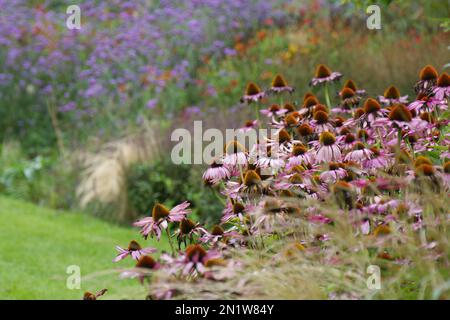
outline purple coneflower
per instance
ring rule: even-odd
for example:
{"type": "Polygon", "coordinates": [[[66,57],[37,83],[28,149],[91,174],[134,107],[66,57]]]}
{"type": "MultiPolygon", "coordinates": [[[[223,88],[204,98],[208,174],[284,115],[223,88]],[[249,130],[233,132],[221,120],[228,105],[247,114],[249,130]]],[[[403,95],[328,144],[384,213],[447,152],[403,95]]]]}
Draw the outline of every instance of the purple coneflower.
{"type": "MultiPolygon", "coordinates": [[[[350,79],[346,81],[343,87],[343,89],[348,88],[354,91],[356,95],[360,96],[365,96],[366,94],[366,90],[362,89],[358,89],[355,82],[352,80],[350,79]]],[[[339,91],[339,95],[342,96],[343,90],[340,93],[339,91]]]]}
{"type": "Polygon", "coordinates": [[[258,121],[256,120],[251,121],[251,120],[245,123],[244,127],[240,128],[239,131],[244,132],[248,132],[256,128],[258,123],[258,121]]]}
{"type": "Polygon", "coordinates": [[[328,165],[328,170],[324,171],[320,174],[320,180],[321,180],[326,183],[335,183],[336,181],[344,179],[347,175],[347,171],[340,166],[339,163],[331,162],[328,165]]]}
{"type": "Polygon", "coordinates": [[[287,85],[287,83],[284,78],[280,75],[276,75],[272,82],[271,88],[269,90],[270,93],[278,93],[287,92],[292,93],[294,90],[295,89],[287,85]]]}
{"type": "Polygon", "coordinates": [[[194,235],[199,236],[203,234],[207,233],[207,230],[200,225],[200,223],[196,223],[190,219],[184,218],[184,219],[180,221],[178,230],[173,234],[177,235],[178,244],[179,248],[183,241],[186,247],[186,241],[189,237],[192,243],[194,235]]]}
{"type": "Polygon", "coordinates": [[[364,160],[362,163],[362,167],[367,170],[372,171],[377,169],[381,169],[386,168],[392,163],[391,158],[388,156],[382,148],[381,150],[374,146],[374,147],[369,148],[372,153],[372,157],[369,159],[364,160]]]}
{"type": "Polygon", "coordinates": [[[427,65],[420,71],[419,76],[420,80],[415,84],[414,88],[416,93],[423,93],[428,94],[436,84],[438,76],[438,74],[436,70],[433,66],[429,65],[427,65]]]}
{"type": "Polygon", "coordinates": [[[305,95],[305,96],[302,107],[299,112],[300,114],[306,118],[310,118],[312,115],[312,110],[313,110],[315,106],[320,104],[319,100],[313,95],[312,94],[310,95],[305,95]]]}
{"type": "Polygon", "coordinates": [[[255,83],[252,82],[247,85],[246,90],[244,96],[240,99],[241,103],[246,102],[249,104],[252,102],[256,102],[260,100],[265,97],[265,92],[260,89],[255,83]]]}
{"type": "Polygon", "coordinates": [[[443,73],[438,79],[436,87],[433,90],[434,95],[437,100],[441,100],[450,98],[450,77],[447,73],[443,73]]]}
{"type": "Polygon", "coordinates": [[[202,274],[206,273],[206,268],[210,266],[217,265],[215,262],[223,261],[219,252],[212,250],[207,251],[200,245],[197,244],[193,245],[189,245],[186,249],[184,254],[178,258],[171,261],[174,267],[174,271],[179,269],[183,275],[202,274]]]}
{"type": "Polygon", "coordinates": [[[119,246],[116,246],[116,250],[120,253],[112,261],[117,262],[125,258],[129,255],[132,256],[133,259],[138,260],[143,255],[149,254],[153,253],[157,251],[157,249],[152,247],[142,248],[135,240],[131,240],[127,248],[125,249],[119,246]]]}
{"type": "Polygon", "coordinates": [[[373,154],[373,153],[370,149],[366,148],[364,144],[361,142],[357,142],[353,147],[353,151],[351,151],[344,157],[344,161],[353,161],[359,163],[363,162],[362,161],[370,159],[373,154]]]}
{"type": "Polygon", "coordinates": [[[364,112],[364,113],[359,120],[362,128],[371,127],[375,124],[376,124],[375,120],[383,117],[386,115],[387,111],[381,108],[381,106],[375,99],[369,98],[365,101],[363,108],[364,112]]]}
{"type": "Polygon", "coordinates": [[[408,109],[411,111],[415,112],[417,114],[424,111],[429,112],[433,112],[436,108],[441,109],[445,109],[447,108],[447,104],[445,100],[439,100],[435,97],[430,96],[425,93],[421,92],[417,96],[415,101],[408,105],[408,109]]]}
{"type": "Polygon", "coordinates": [[[241,166],[246,165],[248,161],[247,160],[247,156],[245,148],[236,140],[234,140],[230,142],[225,146],[225,154],[223,160],[223,164],[225,165],[234,167],[238,165],[241,166]]]}
{"type": "Polygon", "coordinates": [[[358,105],[361,99],[361,97],[357,95],[356,95],[355,91],[350,88],[344,88],[339,94],[341,98],[341,101],[338,108],[333,108],[332,111],[338,113],[350,113],[352,112],[352,108],[358,105]]]}
{"type": "Polygon", "coordinates": [[[237,231],[237,227],[234,226],[227,230],[224,230],[221,226],[217,225],[216,225],[212,228],[211,232],[207,232],[199,239],[203,243],[209,243],[213,245],[220,241],[220,240],[224,240],[226,242],[232,238],[240,238],[241,234],[237,231]]]}
{"type": "Polygon", "coordinates": [[[136,264],[134,269],[124,271],[120,275],[121,279],[129,278],[133,279],[137,277],[142,285],[144,283],[144,279],[149,275],[149,271],[152,270],[156,270],[160,269],[161,266],[162,265],[150,256],[148,255],[142,255],[138,260],[136,264]]]}
{"type": "Polygon", "coordinates": [[[151,236],[156,235],[159,241],[161,234],[161,230],[167,228],[169,222],[179,222],[186,217],[186,215],[191,211],[187,209],[190,205],[190,202],[185,201],[170,210],[161,204],[157,204],[152,208],[152,217],[147,217],[137,221],[132,225],[142,228],[141,233],[145,239],[150,235],[151,236]]]}
{"type": "Polygon", "coordinates": [[[260,110],[261,114],[262,114],[268,117],[272,117],[281,116],[285,114],[288,110],[284,109],[282,109],[279,105],[275,104],[272,104],[268,109],[264,109],[260,110]]]}
{"type": "Polygon", "coordinates": [[[320,110],[315,112],[314,111],[313,119],[311,122],[312,127],[314,128],[315,132],[319,134],[326,131],[330,131],[330,132],[334,131],[334,129],[333,125],[330,120],[327,112],[320,110]]]}
{"type": "Polygon", "coordinates": [[[339,148],[336,143],[336,137],[331,133],[325,130],[320,136],[319,140],[320,144],[317,149],[316,160],[318,163],[323,162],[339,161],[341,158],[341,152],[339,148]]]}
{"type": "Polygon", "coordinates": [[[288,163],[289,168],[291,168],[306,163],[308,164],[313,162],[313,153],[309,152],[306,146],[302,144],[297,144],[299,145],[295,145],[292,149],[292,156],[289,158],[288,163]]]}
{"type": "Polygon", "coordinates": [[[408,102],[408,97],[407,95],[403,96],[400,96],[400,92],[399,91],[395,86],[388,87],[385,91],[383,96],[378,96],[378,100],[384,105],[386,106],[390,106],[396,104],[404,104],[408,102]]]}
{"type": "Polygon", "coordinates": [[[231,175],[230,171],[227,167],[215,160],[210,166],[204,173],[203,176],[203,180],[214,185],[222,180],[227,179],[229,179],[231,175]]]}
{"type": "Polygon", "coordinates": [[[107,289],[103,289],[94,294],[88,291],[85,292],[83,296],[83,300],[98,300],[96,299],[103,295],[109,290],[107,289]]]}
{"type": "Polygon", "coordinates": [[[315,77],[311,80],[310,85],[315,86],[320,85],[325,83],[337,81],[341,79],[343,75],[341,73],[337,72],[333,72],[326,66],[322,64],[318,66],[316,70],[315,77]]]}

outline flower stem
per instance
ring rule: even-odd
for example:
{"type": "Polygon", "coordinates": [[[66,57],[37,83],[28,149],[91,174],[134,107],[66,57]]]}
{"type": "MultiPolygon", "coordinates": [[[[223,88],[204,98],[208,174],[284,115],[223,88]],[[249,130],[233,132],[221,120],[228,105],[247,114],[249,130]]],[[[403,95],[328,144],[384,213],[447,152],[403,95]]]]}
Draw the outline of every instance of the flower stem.
{"type": "Polygon", "coordinates": [[[325,95],[326,103],[328,108],[331,109],[331,104],[330,100],[329,93],[328,83],[325,83],[325,95]]]}
{"type": "Polygon", "coordinates": [[[172,256],[175,256],[175,250],[173,244],[168,228],[164,229],[166,230],[166,233],[168,238],[172,253],[172,256]]]}

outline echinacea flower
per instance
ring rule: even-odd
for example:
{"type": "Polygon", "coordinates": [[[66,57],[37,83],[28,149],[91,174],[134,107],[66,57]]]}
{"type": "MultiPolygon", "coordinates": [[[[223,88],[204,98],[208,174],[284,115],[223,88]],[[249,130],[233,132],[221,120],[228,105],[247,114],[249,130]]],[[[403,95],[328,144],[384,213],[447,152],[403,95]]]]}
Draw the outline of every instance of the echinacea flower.
{"type": "Polygon", "coordinates": [[[328,165],[328,170],[323,171],[320,175],[320,180],[321,180],[326,183],[335,183],[336,181],[344,179],[347,175],[347,171],[341,167],[338,163],[332,162],[331,161],[328,165]]]}
{"type": "Polygon", "coordinates": [[[304,163],[308,164],[313,162],[313,153],[309,152],[306,146],[302,144],[296,144],[292,149],[292,154],[288,161],[288,164],[289,168],[295,167],[295,166],[304,164],[304,163]]]}
{"type": "Polygon", "coordinates": [[[339,113],[350,113],[352,108],[358,105],[361,99],[361,97],[357,95],[356,95],[355,91],[349,88],[344,88],[340,93],[341,101],[338,108],[335,108],[331,110],[334,112],[339,113]]]}
{"type": "Polygon", "coordinates": [[[157,251],[157,249],[152,247],[143,248],[134,240],[132,240],[129,244],[127,248],[125,249],[119,246],[116,246],[116,250],[120,253],[112,261],[117,262],[125,258],[129,255],[134,259],[137,260],[143,255],[149,254],[153,253],[157,251]]]}
{"type": "Polygon", "coordinates": [[[389,120],[399,128],[407,126],[411,121],[413,117],[410,111],[405,105],[401,104],[398,104],[393,107],[389,113],[388,118],[389,120]]]}
{"type": "Polygon", "coordinates": [[[271,88],[269,90],[270,93],[278,93],[287,92],[292,93],[294,90],[295,89],[287,85],[287,83],[284,78],[280,75],[276,75],[272,82],[271,88]]]}
{"type": "Polygon", "coordinates": [[[321,133],[325,131],[330,131],[331,133],[334,129],[333,125],[329,119],[328,113],[325,112],[321,110],[320,110],[316,112],[315,111],[313,116],[313,120],[310,122],[316,133],[320,134],[321,133]]]}
{"type": "Polygon", "coordinates": [[[343,90],[346,88],[348,88],[354,91],[356,95],[360,96],[361,97],[366,95],[366,90],[357,88],[356,83],[352,80],[350,79],[345,82],[345,83],[342,90],[339,93],[340,96],[342,96],[343,90]]]}
{"type": "Polygon", "coordinates": [[[363,143],[359,142],[357,142],[354,146],[352,151],[351,151],[344,157],[344,161],[353,161],[359,163],[364,162],[362,161],[366,160],[370,159],[373,153],[370,149],[366,148],[363,143]]]}
{"type": "Polygon", "coordinates": [[[103,295],[109,290],[107,289],[103,289],[94,294],[88,291],[85,292],[83,296],[83,300],[98,300],[96,299],[103,295]]]}
{"type": "Polygon", "coordinates": [[[401,96],[399,90],[394,86],[388,87],[385,91],[383,96],[378,96],[378,98],[379,102],[386,106],[390,106],[396,104],[403,104],[408,103],[408,97],[407,95],[403,96],[401,96]]]}
{"type": "Polygon", "coordinates": [[[240,128],[239,131],[244,132],[248,132],[255,129],[257,127],[258,121],[256,120],[251,121],[251,120],[245,123],[244,127],[240,128]]]}
{"type": "Polygon", "coordinates": [[[200,236],[203,234],[207,233],[207,230],[200,225],[200,223],[196,223],[188,218],[184,218],[184,219],[180,221],[178,230],[173,234],[178,236],[177,237],[178,243],[179,248],[183,241],[186,247],[186,241],[189,237],[191,244],[194,239],[193,236],[200,236]]]}
{"type": "Polygon", "coordinates": [[[241,99],[241,103],[246,102],[249,104],[252,102],[256,102],[260,100],[265,97],[265,92],[260,89],[255,83],[252,82],[247,85],[246,90],[244,95],[241,99]]]}
{"type": "Polygon", "coordinates": [[[316,155],[316,161],[320,163],[321,162],[332,162],[330,161],[338,162],[341,158],[341,152],[339,146],[335,143],[337,138],[331,133],[325,130],[320,136],[319,140],[320,144],[318,147],[316,155]]]}
{"type": "Polygon", "coordinates": [[[436,84],[438,76],[438,74],[436,70],[433,66],[429,65],[427,65],[421,70],[419,74],[419,78],[420,80],[415,84],[414,89],[416,93],[422,93],[426,94],[430,93],[433,88],[436,84]]]}
{"type": "Polygon", "coordinates": [[[201,242],[210,244],[214,245],[220,241],[222,240],[223,241],[228,242],[230,241],[235,243],[242,238],[242,235],[237,231],[237,227],[234,226],[228,229],[229,230],[224,230],[221,226],[217,225],[216,225],[212,228],[211,232],[205,232],[203,236],[200,239],[201,242]]]}
{"type": "Polygon", "coordinates": [[[233,219],[237,218],[240,220],[239,221],[243,222],[244,218],[244,214],[252,209],[252,206],[246,205],[246,206],[240,202],[238,201],[230,201],[232,202],[228,202],[226,207],[225,207],[223,211],[223,215],[220,222],[224,223],[228,222],[233,219]]]}
{"type": "Polygon", "coordinates": [[[184,255],[177,258],[173,258],[167,255],[163,255],[162,258],[166,260],[171,267],[170,272],[175,273],[181,271],[181,274],[185,276],[192,275],[200,275],[205,273],[208,266],[212,265],[209,261],[215,260],[220,258],[221,256],[219,252],[214,250],[210,250],[208,251],[198,244],[194,244],[188,246],[185,251],[184,255]]]}
{"type": "Polygon", "coordinates": [[[341,73],[337,72],[333,72],[326,66],[322,64],[317,67],[315,74],[315,76],[310,82],[310,86],[315,86],[330,82],[334,82],[339,80],[341,79],[343,75],[341,73]]]}
{"type": "Polygon", "coordinates": [[[230,142],[225,146],[225,154],[223,160],[223,164],[229,166],[233,167],[238,166],[242,166],[246,165],[248,161],[246,151],[243,145],[238,142],[237,140],[234,140],[230,142]]]}
{"type": "Polygon", "coordinates": [[[411,111],[415,112],[417,114],[424,111],[428,112],[432,112],[436,110],[437,109],[446,109],[447,107],[447,103],[444,99],[440,100],[436,99],[436,97],[430,96],[428,94],[421,92],[417,96],[415,101],[408,105],[408,109],[411,111]]]}
{"type": "Polygon", "coordinates": [[[311,95],[304,99],[302,107],[299,112],[300,114],[306,118],[310,118],[312,115],[312,111],[315,106],[321,103],[319,101],[314,95],[311,95]]]}
{"type": "Polygon", "coordinates": [[[133,225],[141,228],[141,233],[145,239],[150,235],[151,236],[156,235],[158,240],[160,239],[162,229],[167,229],[169,222],[179,222],[186,217],[189,212],[190,214],[190,209],[186,209],[191,205],[186,201],[174,207],[170,210],[161,204],[157,204],[153,207],[152,212],[152,216],[144,218],[135,222],[133,225]]]}
{"type": "Polygon", "coordinates": [[[359,120],[362,128],[370,127],[374,125],[376,120],[377,119],[385,116],[387,112],[386,110],[382,109],[380,104],[374,99],[370,98],[368,98],[365,102],[363,107],[364,113],[359,120]]]}
{"type": "Polygon", "coordinates": [[[384,150],[376,147],[371,147],[370,150],[372,153],[372,157],[363,161],[362,164],[363,168],[368,170],[371,171],[379,169],[387,168],[392,162],[391,157],[387,154],[386,154],[384,150]]]}
{"type": "Polygon", "coordinates": [[[281,116],[285,114],[288,110],[284,109],[282,109],[279,105],[275,104],[272,104],[268,109],[264,109],[260,110],[261,114],[266,115],[264,116],[270,117],[281,116]]]}
{"type": "Polygon", "coordinates": [[[127,278],[132,278],[130,279],[138,278],[138,279],[142,285],[146,277],[150,275],[150,270],[157,270],[161,268],[161,264],[152,257],[148,255],[142,255],[136,263],[135,268],[128,270],[124,271],[120,274],[120,278],[124,279],[127,278]]]}
{"type": "Polygon", "coordinates": [[[436,87],[433,90],[434,95],[437,100],[449,99],[450,97],[450,76],[446,73],[444,72],[438,79],[436,87]]]}
{"type": "Polygon", "coordinates": [[[203,174],[203,180],[214,185],[215,184],[223,180],[228,179],[230,178],[231,174],[229,169],[221,163],[219,163],[219,161],[214,160],[210,166],[203,174]]]}

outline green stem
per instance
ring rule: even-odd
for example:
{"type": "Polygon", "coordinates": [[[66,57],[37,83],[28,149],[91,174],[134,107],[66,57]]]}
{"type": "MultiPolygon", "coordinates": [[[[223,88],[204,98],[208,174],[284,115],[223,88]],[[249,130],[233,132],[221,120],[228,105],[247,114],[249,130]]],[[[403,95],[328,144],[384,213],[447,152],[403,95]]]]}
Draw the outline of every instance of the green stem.
{"type": "Polygon", "coordinates": [[[331,103],[329,95],[329,92],[328,83],[325,83],[325,96],[326,102],[328,109],[331,109],[331,103]]]}
{"type": "Polygon", "coordinates": [[[175,256],[175,251],[171,237],[167,226],[166,231],[166,233],[168,238],[172,253],[172,256],[175,256]]]}

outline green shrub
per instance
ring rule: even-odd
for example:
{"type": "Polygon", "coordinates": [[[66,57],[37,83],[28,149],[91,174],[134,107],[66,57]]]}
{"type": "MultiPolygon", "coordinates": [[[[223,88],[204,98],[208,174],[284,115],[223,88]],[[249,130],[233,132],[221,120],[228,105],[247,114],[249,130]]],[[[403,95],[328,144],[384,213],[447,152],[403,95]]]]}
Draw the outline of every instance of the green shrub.
{"type": "Polygon", "coordinates": [[[27,157],[22,150],[22,147],[17,142],[10,142],[2,144],[0,155],[0,193],[17,198],[53,208],[72,208],[75,202],[74,195],[74,190],[76,175],[72,165],[68,161],[63,159],[56,154],[45,154],[31,157],[27,157]]]}
{"type": "Polygon", "coordinates": [[[153,164],[142,164],[134,165],[129,171],[127,178],[127,183],[129,206],[133,213],[132,215],[140,216],[147,215],[151,212],[152,208],[155,203],[162,203],[170,207],[187,200],[192,204],[193,213],[203,222],[210,222],[219,217],[222,209],[222,205],[215,195],[213,190],[203,186],[201,177],[202,171],[200,168],[193,168],[187,165],[176,165],[172,163],[168,160],[162,160],[153,164]]]}

